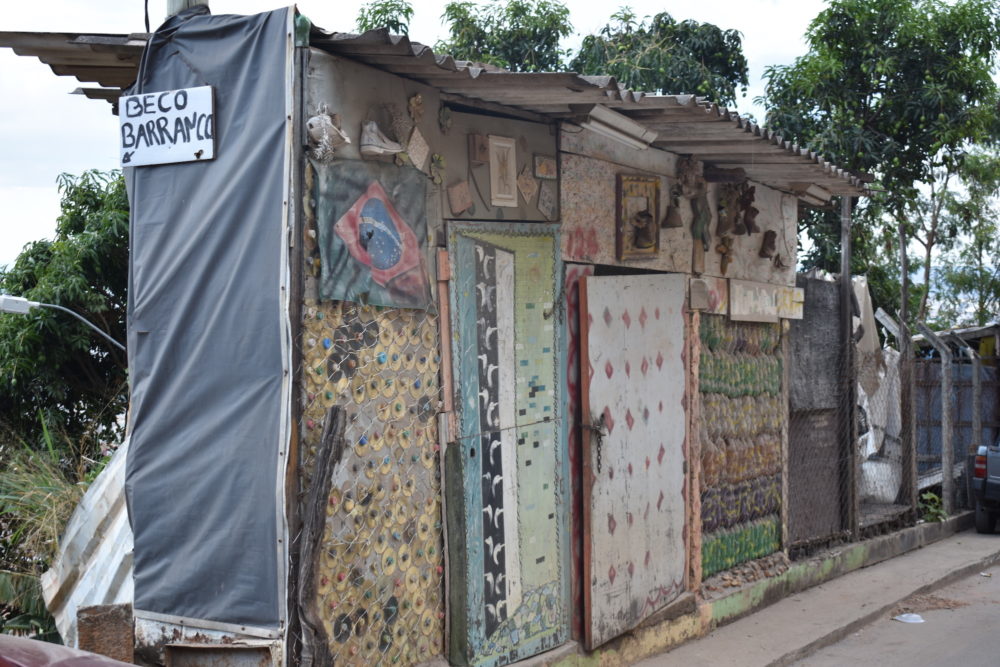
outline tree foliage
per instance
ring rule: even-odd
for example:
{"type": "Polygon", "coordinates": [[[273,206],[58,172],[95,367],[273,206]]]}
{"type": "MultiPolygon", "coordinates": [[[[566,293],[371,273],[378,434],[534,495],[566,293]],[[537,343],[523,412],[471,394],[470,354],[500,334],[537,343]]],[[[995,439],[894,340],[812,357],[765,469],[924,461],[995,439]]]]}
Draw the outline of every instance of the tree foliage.
{"type": "Polygon", "coordinates": [[[443,20],[449,25],[450,38],[437,44],[436,49],[460,59],[486,63],[517,71],[531,72],[556,71],[564,68],[566,53],[560,49],[559,41],[573,32],[568,8],[556,0],[494,0],[487,4],[479,5],[469,1],[450,2],[446,5],[443,20]]]}
{"type": "MultiPolygon", "coordinates": [[[[121,418],[127,406],[126,355],[72,317],[54,310],[36,307],[28,315],[0,314],[0,425],[18,440],[34,445],[43,441],[42,425],[94,453],[102,442],[115,441],[122,435],[121,418]]],[[[54,239],[28,243],[13,264],[0,271],[0,291],[35,301],[63,306],[80,314],[119,341],[125,340],[128,257],[128,204],[123,180],[119,172],[88,171],[78,177],[60,176],[61,210],[54,239]]]]}
{"type": "Polygon", "coordinates": [[[954,233],[957,237],[947,248],[940,261],[941,266],[930,282],[934,287],[938,308],[935,319],[940,326],[981,326],[996,320],[1000,311],[1000,207],[997,200],[1000,195],[1000,156],[995,153],[979,153],[967,156],[963,162],[960,174],[964,185],[961,192],[952,194],[947,200],[945,224],[949,238],[954,233]]]}
{"type": "Polygon", "coordinates": [[[640,22],[630,8],[623,8],[611,16],[611,21],[595,35],[586,35],[579,52],[570,64],[572,70],[591,75],[604,74],[615,76],[619,82],[633,89],[670,94],[694,94],[706,97],[719,104],[735,105],[738,86],[744,96],[748,83],[748,63],[742,52],[742,36],[737,30],[723,30],[712,24],[689,20],[677,21],[664,11],[640,22]]]}
{"type": "Polygon", "coordinates": [[[358,30],[362,32],[380,28],[387,28],[391,33],[407,35],[410,21],[414,11],[411,3],[406,0],[375,0],[361,7],[356,23],[358,30]]]}
{"type": "MultiPolygon", "coordinates": [[[[854,270],[867,271],[876,291],[892,293],[892,284],[881,284],[871,273],[898,252],[900,235],[908,242],[917,232],[922,185],[941,180],[942,173],[954,173],[969,146],[994,144],[998,136],[997,104],[1000,98],[993,74],[1000,37],[1000,17],[996,4],[988,0],[960,0],[951,4],[932,0],[835,0],[811,22],[807,35],[809,51],[789,66],[770,67],[765,72],[767,124],[787,138],[832,157],[839,165],[876,176],[880,193],[863,204],[853,226],[854,270]]],[[[802,221],[814,247],[804,257],[806,265],[837,271],[836,212],[813,212],[802,221]]]]}

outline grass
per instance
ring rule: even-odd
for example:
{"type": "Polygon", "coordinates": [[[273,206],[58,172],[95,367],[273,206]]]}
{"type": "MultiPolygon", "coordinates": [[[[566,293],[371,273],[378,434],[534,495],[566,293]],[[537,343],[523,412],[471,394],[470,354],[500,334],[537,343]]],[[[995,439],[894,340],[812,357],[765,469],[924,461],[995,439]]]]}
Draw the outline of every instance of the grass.
{"type": "Polygon", "coordinates": [[[103,461],[94,462],[80,453],[81,449],[65,438],[57,444],[51,432],[43,425],[43,441],[38,449],[12,437],[0,449],[0,632],[30,636],[49,641],[59,641],[52,616],[47,612],[41,592],[39,576],[58,555],[60,538],[72,514],[89,484],[103,466],[103,461]]]}

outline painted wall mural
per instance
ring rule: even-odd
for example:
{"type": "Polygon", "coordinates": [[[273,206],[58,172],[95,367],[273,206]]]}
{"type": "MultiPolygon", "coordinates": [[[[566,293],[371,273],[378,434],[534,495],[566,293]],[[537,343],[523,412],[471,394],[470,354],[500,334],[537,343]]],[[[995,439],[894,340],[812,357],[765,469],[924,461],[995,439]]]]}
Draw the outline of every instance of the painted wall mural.
{"type": "Polygon", "coordinates": [[[302,425],[304,466],[308,474],[315,457],[330,406],[341,406],[346,412],[345,447],[334,470],[323,532],[320,562],[315,563],[317,603],[335,665],[413,665],[442,654],[444,640],[443,555],[438,436],[435,416],[439,409],[437,317],[423,311],[391,309],[349,303],[305,301],[303,314],[302,425]]]}
{"type": "Polygon", "coordinates": [[[448,478],[450,517],[453,662],[481,665],[506,664],[557,646],[569,638],[569,542],[566,528],[567,466],[561,411],[560,312],[561,265],[557,256],[557,235],[554,226],[534,224],[484,224],[452,223],[449,227],[449,250],[452,266],[452,315],[456,402],[461,418],[457,442],[450,446],[448,478]]]}
{"type": "Polygon", "coordinates": [[[703,539],[702,550],[702,570],[705,577],[747,561],[768,555],[781,549],[781,446],[787,411],[782,399],[783,364],[780,325],[730,321],[723,316],[703,314],[701,318],[701,354],[699,374],[701,409],[702,490],[701,505],[703,539]]]}
{"type": "Polygon", "coordinates": [[[322,263],[319,287],[321,298],[393,307],[426,308],[431,304],[430,289],[424,258],[427,241],[426,201],[427,179],[423,172],[410,168],[400,168],[394,165],[353,160],[341,160],[326,164],[314,161],[310,163],[315,173],[313,194],[317,219],[331,222],[318,226],[319,245],[322,263]]]}
{"type": "Polygon", "coordinates": [[[589,649],[629,630],[684,591],[687,565],[686,532],[686,412],[685,307],[688,277],[682,274],[586,277],[581,284],[582,337],[581,350],[583,423],[589,425],[584,440],[584,498],[585,639],[589,649]]]}

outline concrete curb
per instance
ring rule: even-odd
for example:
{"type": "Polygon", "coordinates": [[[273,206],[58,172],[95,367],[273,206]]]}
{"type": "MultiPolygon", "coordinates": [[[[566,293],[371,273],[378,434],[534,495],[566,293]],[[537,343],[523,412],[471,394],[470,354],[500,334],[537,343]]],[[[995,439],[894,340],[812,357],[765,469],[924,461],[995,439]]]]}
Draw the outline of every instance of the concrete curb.
{"type": "Polygon", "coordinates": [[[929,593],[949,585],[1000,562],[1000,550],[990,555],[951,571],[933,582],[920,586],[895,600],[861,616],[851,622],[838,627],[821,637],[795,650],[789,652],[770,663],[768,667],[783,667],[805,658],[828,646],[838,642],[857,631],[869,625],[888,613],[899,604],[911,596],[929,593]]]}
{"type": "MultiPolygon", "coordinates": [[[[695,610],[667,619],[641,626],[590,652],[577,645],[535,657],[526,663],[532,666],[555,665],[562,667],[614,667],[627,665],[670,652],[690,643],[696,645],[714,630],[756,613],[775,603],[819,585],[834,581],[845,575],[917,550],[972,527],[973,513],[965,512],[940,523],[925,523],[864,541],[846,544],[810,558],[795,562],[782,574],[755,582],[736,590],[697,601],[695,610]]],[[[896,599],[847,622],[792,650],[787,650],[776,659],[759,664],[788,665],[840,640],[882,616],[907,597],[937,589],[1000,561],[1000,550],[960,567],[928,584],[924,583],[896,599]]]]}
{"type": "Polygon", "coordinates": [[[889,534],[854,543],[849,543],[807,559],[795,562],[786,572],[771,578],[761,580],[724,595],[710,596],[705,602],[711,606],[712,626],[709,630],[726,625],[790,596],[830,581],[849,573],[894,558],[945,538],[972,526],[972,512],[964,512],[939,523],[924,523],[889,534]]]}

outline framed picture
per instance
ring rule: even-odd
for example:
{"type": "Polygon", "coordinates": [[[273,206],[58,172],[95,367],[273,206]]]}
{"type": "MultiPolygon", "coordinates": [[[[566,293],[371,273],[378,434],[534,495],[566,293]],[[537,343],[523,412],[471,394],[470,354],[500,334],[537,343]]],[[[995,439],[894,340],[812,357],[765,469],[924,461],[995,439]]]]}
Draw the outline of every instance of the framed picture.
{"type": "Polygon", "coordinates": [[[558,175],[557,166],[555,157],[543,155],[534,155],[534,174],[536,178],[547,180],[556,180],[558,175]]]}
{"type": "Polygon", "coordinates": [[[509,207],[518,207],[515,139],[511,138],[489,135],[489,158],[491,193],[491,202],[492,206],[509,207]]]}
{"type": "Polygon", "coordinates": [[[617,175],[616,254],[618,260],[627,260],[651,258],[658,254],[660,234],[659,217],[659,197],[660,181],[658,177],[624,174],[617,175]]]}

